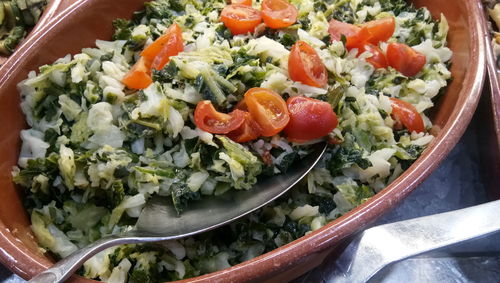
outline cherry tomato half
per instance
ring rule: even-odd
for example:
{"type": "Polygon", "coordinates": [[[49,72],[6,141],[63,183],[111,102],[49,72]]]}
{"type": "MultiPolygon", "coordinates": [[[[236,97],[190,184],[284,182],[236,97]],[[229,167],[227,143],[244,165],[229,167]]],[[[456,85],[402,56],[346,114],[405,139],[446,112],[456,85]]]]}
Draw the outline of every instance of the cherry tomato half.
{"type": "Polygon", "coordinates": [[[293,25],[297,20],[298,12],[296,7],[288,2],[284,0],[264,0],[261,5],[262,13],[262,17],[264,21],[267,26],[274,29],[284,28],[293,25]]]}
{"type": "Polygon", "coordinates": [[[236,109],[248,112],[248,107],[245,101],[245,99],[243,99],[239,101],[236,105],[234,109],[236,109]]]}
{"type": "Polygon", "coordinates": [[[245,119],[245,112],[239,110],[235,110],[228,114],[218,112],[214,107],[210,101],[206,100],[205,101],[201,101],[197,104],[194,115],[194,118],[196,126],[205,131],[210,133],[217,134],[226,134],[240,127],[244,123],[245,119]]]}
{"type": "Polygon", "coordinates": [[[275,135],[281,131],[288,123],[290,119],[286,103],[280,95],[271,90],[263,88],[252,88],[245,93],[244,98],[252,118],[258,123],[261,128],[261,135],[267,137],[275,135]]]}
{"type": "Polygon", "coordinates": [[[371,57],[366,58],[366,62],[367,62],[374,66],[376,69],[381,68],[387,68],[388,64],[387,63],[386,57],[382,51],[379,47],[372,44],[367,44],[362,47],[359,48],[358,52],[358,56],[367,51],[371,53],[371,57]]]}
{"type": "Polygon", "coordinates": [[[288,63],[289,74],[291,79],[302,83],[308,85],[316,87],[324,87],[327,83],[328,77],[326,69],[320,58],[314,49],[304,41],[297,41],[293,46],[290,53],[288,63]]]}
{"type": "Polygon", "coordinates": [[[121,82],[131,89],[145,89],[153,82],[151,76],[151,62],[143,57],[141,57],[134,65],[128,73],[124,77],[121,82]]]}
{"type": "Polygon", "coordinates": [[[406,76],[410,77],[414,76],[420,72],[426,63],[426,56],[416,51],[412,48],[405,44],[399,43],[390,43],[387,48],[386,56],[388,65],[394,68],[401,73],[406,76]]]}
{"type": "Polygon", "coordinates": [[[230,0],[231,4],[239,4],[243,5],[252,6],[252,0],[231,0],[231,2],[230,0]]]}
{"type": "Polygon", "coordinates": [[[284,131],[290,141],[297,142],[303,142],[323,137],[337,127],[338,123],[337,117],[329,103],[315,99],[301,96],[296,96],[288,98],[287,104],[290,115],[290,121],[284,131]]]}
{"type": "Polygon", "coordinates": [[[346,38],[346,47],[348,50],[362,46],[369,41],[371,36],[370,33],[366,27],[359,27],[352,24],[345,23],[332,19],[329,23],[329,27],[328,31],[330,35],[332,41],[340,41],[343,34],[346,38]]]}
{"type": "Polygon", "coordinates": [[[376,20],[370,21],[362,25],[368,30],[370,35],[369,42],[377,46],[379,42],[384,42],[388,40],[393,34],[395,30],[395,20],[393,16],[376,20]]]}
{"type": "Polygon", "coordinates": [[[152,67],[158,70],[162,69],[169,60],[171,56],[174,56],[183,51],[184,47],[182,37],[182,31],[180,27],[175,23],[168,28],[162,36],[157,39],[142,51],[141,55],[152,62],[152,67]]]}
{"type": "Polygon", "coordinates": [[[240,143],[248,142],[257,139],[261,134],[261,128],[257,122],[253,119],[250,113],[245,112],[245,121],[240,127],[235,130],[228,133],[227,136],[234,141],[240,143]]]}
{"type": "Polygon", "coordinates": [[[391,102],[392,110],[392,115],[393,119],[401,123],[411,132],[415,131],[416,133],[424,132],[425,128],[423,120],[421,116],[413,105],[405,101],[395,98],[390,98],[391,102]]]}
{"type": "Polygon", "coordinates": [[[262,17],[260,11],[249,6],[244,5],[240,4],[232,4],[227,6],[222,10],[221,15],[221,20],[224,24],[231,32],[233,35],[244,34],[249,32],[253,32],[258,25],[262,22],[262,17]]]}

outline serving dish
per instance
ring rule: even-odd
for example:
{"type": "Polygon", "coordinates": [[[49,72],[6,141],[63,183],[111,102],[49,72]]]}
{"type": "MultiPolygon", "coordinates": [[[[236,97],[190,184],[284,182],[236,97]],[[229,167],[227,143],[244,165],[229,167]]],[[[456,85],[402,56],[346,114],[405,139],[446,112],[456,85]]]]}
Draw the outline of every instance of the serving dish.
{"type": "Polygon", "coordinates": [[[487,147],[482,149],[484,158],[486,159],[486,162],[493,165],[485,172],[490,187],[494,189],[490,194],[495,198],[499,198],[500,194],[496,188],[500,187],[500,176],[497,175],[500,170],[500,71],[497,67],[497,57],[495,53],[493,39],[492,40],[493,34],[489,31],[495,26],[495,22],[490,21],[490,17],[486,10],[489,8],[485,7],[484,20],[481,22],[487,32],[485,35],[486,41],[485,47],[486,49],[486,64],[488,87],[489,92],[482,98],[484,106],[489,107],[488,111],[482,111],[481,116],[485,119],[492,120],[491,126],[487,127],[488,135],[491,137],[487,147]]]}
{"type": "MultiPolygon", "coordinates": [[[[495,53],[492,33],[489,32],[485,34],[487,42],[486,46],[486,66],[488,73],[488,79],[490,88],[492,109],[494,118],[495,126],[495,132],[498,140],[500,141],[500,76],[500,71],[497,66],[497,57],[495,53]]],[[[490,29],[489,26],[494,27],[496,22],[489,22],[489,17],[487,13],[485,19],[482,23],[487,31],[490,29]]]]}
{"type": "MultiPolygon", "coordinates": [[[[70,2],[66,0],[50,0],[47,5],[44,11],[39,20],[32,30],[28,32],[27,37],[28,37],[35,33],[49,23],[51,19],[64,9],[70,2]]],[[[11,56],[0,55],[0,65],[5,63],[5,61],[11,56]]],[[[22,40],[18,48],[22,43],[22,42],[26,40],[26,38],[22,40]]]]}
{"type": "MultiPolygon", "coordinates": [[[[448,6],[445,0],[433,1],[420,0],[412,2],[417,6],[427,6],[434,17],[439,17],[440,13],[444,13],[450,25],[449,44],[454,53],[452,72],[454,79],[443,96],[437,102],[437,108],[430,116],[436,126],[434,131],[436,138],[420,158],[401,176],[391,185],[363,205],[324,227],[300,239],[271,252],[228,269],[198,277],[190,280],[195,282],[263,280],[271,277],[275,280],[293,277],[302,273],[320,262],[326,254],[327,249],[337,244],[344,238],[362,228],[392,207],[403,198],[434,169],[452,148],[463,133],[468,124],[477,105],[484,77],[484,28],[479,24],[481,12],[477,1],[462,0],[452,7],[448,6]]],[[[49,63],[68,53],[76,53],[83,47],[92,46],[96,38],[109,39],[112,32],[111,20],[120,17],[130,17],[132,12],[141,8],[143,1],[139,0],[129,1],[117,7],[115,1],[107,0],[83,0],[75,2],[52,20],[51,24],[40,29],[21,46],[14,57],[6,63],[0,71],[0,116],[3,121],[10,121],[0,126],[1,185],[0,198],[4,203],[0,208],[0,232],[1,262],[26,279],[51,265],[51,261],[40,253],[29,229],[29,222],[22,205],[22,198],[12,183],[10,174],[11,168],[17,161],[18,149],[20,145],[19,131],[25,127],[24,118],[19,107],[19,98],[16,86],[30,71],[41,65],[49,63]],[[93,11],[88,14],[81,11],[93,11]]]]}

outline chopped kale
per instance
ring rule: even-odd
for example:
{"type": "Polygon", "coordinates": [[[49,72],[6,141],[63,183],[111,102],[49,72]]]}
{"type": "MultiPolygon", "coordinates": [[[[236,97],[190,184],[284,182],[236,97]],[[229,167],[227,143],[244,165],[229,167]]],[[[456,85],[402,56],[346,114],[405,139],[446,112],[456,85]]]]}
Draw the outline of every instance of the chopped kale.
{"type": "Polygon", "coordinates": [[[195,81],[195,87],[197,88],[198,92],[202,94],[203,98],[211,101],[217,105],[223,105],[228,95],[233,93],[237,90],[236,86],[226,79],[221,76],[214,70],[210,68],[211,69],[207,69],[201,70],[195,81]]]}
{"type": "Polygon", "coordinates": [[[153,80],[158,82],[165,83],[171,82],[177,75],[179,71],[174,61],[170,61],[162,70],[159,70],[153,69],[153,80]]]}
{"type": "Polygon", "coordinates": [[[131,21],[124,19],[117,19],[113,21],[113,26],[115,30],[113,37],[114,40],[128,40],[131,36],[132,33],[131,28],[133,28],[131,21]]]}
{"type": "Polygon", "coordinates": [[[172,198],[173,204],[178,214],[182,214],[180,213],[186,208],[189,201],[195,200],[199,200],[200,198],[200,193],[198,192],[194,192],[189,189],[185,183],[177,183],[172,185],[172,198]]]}
{"type": "Polygon", "coordinates": [[[345,137],[345,142],[336,149],[333,153],[332,158],[328,162],[327,167],[330,171],[332,175],[340,174],[342,169],[347,168],[354,164],[358,165],[360,168],[365,169],[371,166],[371,162],[367,159],[362,156],[364,151],[355,141],[355,137],[348,133],[345,137]]]}

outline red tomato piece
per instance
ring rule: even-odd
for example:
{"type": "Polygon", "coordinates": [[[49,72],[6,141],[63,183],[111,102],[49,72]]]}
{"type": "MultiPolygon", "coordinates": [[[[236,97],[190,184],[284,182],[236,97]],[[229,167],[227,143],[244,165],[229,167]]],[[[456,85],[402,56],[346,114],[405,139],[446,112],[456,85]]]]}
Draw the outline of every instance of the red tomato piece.
{"type": "Polygon", "coordinates": [[[370,35],[369,42],[377,46],[379,42],[384,42],[391,38],[395,30],[395,20],[393,16],[376,20],[370,21],[362,25],[368,30],[370,35]]]}
{"type": "MultiPolygon", "coordinates": [[[[170,61],[170,57],[177,55],[184,50],[184,46],[182,38],[182,31],[179,29],[172,34],[161,51],[157,55],[153,61],[152,68],[159,70],[163,69],[166,64],[170,61]]],[[[177,24],[174,25],[177,26],[177,24]]]]}
{"type": "Polygon", "coordinates": [[[253,119],[250,113],[245,112],[245,121],[240,127],[235,130],[228,133],[227,136],[234,141],[240,143],[248,142],[257,139],[261,134],[261,128],[257,122],[253,119]]]}
{"type": "Polygon", "coordinates": [[[275,29],[284,28],[290,26],[296,22],[298,15],[298,11],[296,7],[288,2],[284,0],[264,0],[261,5],[262,15],[263,20],[266,25],[271,28],[275,29]]]}
{"type": "Polygon", "coordinates": [[[327,83],[328,77],[326,68],[318,55],[314,49],[304,41],[298,41],[293,46],[290,53],[288,63],[289,74],[291,79],[302,83],[308,85],[316,87],[324,87],[327,83]]]}
{"type": "Polygon", "coordinates": [[[164,66],[169,60],[171,56],[174,56],[183,51],[184,47],[182,37],[182,31],[180,27],[175,23],[168,28],[162,36],[157,39],[142,51],[140,55],[152,62],[152,67],[158,70],[163,68],[164,66]]]}
{"type": "Polygon", "coordinates": [[[151,76],[151,64],[148,60],[143,57],[141,57],[134,65],[128,73],[124,77],[121,82],[131,89],[145,89],[153,82],[151,76]]]}
{"type": "Polygon", "coordinates": [[[290,97],[287,101],[287,105],[290,115],[290,121],[284,131],[290,141],[295,142],[303,142],[323,137],[337,127],[338,123],[337,117],[329,103],[315,99],[301,96],[296,96],[294,97],[290,97]]]}
{"type": "Polygon", "coordinates": [[[390,98],[391,102],[392,110],[392,116],[394,120],[403,124],[410,132],[414,131],[418,133],[426,131],[423,120],[421,116],[413,105],[405,101],[395,98],[390,98]]]}
{"type": "Polygon", "coordinates": [[[239,4],[243,5],[252,6],[252,0],[231,0],[231,4],[239,4]]]}
{"type": "Polygon", "coordinates": [[[249,32],[253,32],[258,25],[262,22],[262,17],[260,11],[249,6],[244,5],[240,4],[232,4],[227,6],[222,10],[221,15],[221,20],[224,24],[231,32],[233,35],[244,34],[249,32]]]}
{"type": "Polygon", "coordinates": [[[194,118],[196,126],[205,131],[210,133],[217,134],[226,134],[237,129],[244,123],[245,119],[245,112],[239,110],[235,110],[228,114],[222,113],[217,111],[212,104],[211,101],[205,100],[206,101],[201,101],[197,104],[194,115],[194,118]]]}
{"type": "Polygon", "coordinates": [[[287,125],[290,119],[286,103],[280,95],[273,91],[263,88],[252,88],[246,92],[244,97],[246,104],[253,119],[258,123],[261,128],[261,135],[267,137],[276,135],[287,125]]]}
{"type": "Polygon", "coordinates": [[[248,107],[245,101],[245,99],[243,99],[239,101],[235,107],[235,109],[236,109],[248,112],[248,107]]]}
{"type": "Polygon", "coordinates": [[[399,43],[390,43],[387,48],[386,56],[388,65],[394,68],[405,76],[410,77],[417,75],[422,69],[426,63],[426,56],[416,51],[412,48],[405,44],[399,43]]]}
{"type": "Polygon", "coordinates": [[[359,27],[352,24],[345,23],[332,19],[329,23],[329,27],[328,31],[330,35],[332,41],[340,41],[343,34],[346,38],[346,48],[349,50],[353,48],[359,47],[364,45],[368,41],[369,41],[371,37],[370,33],[366,27],[359,27]]]}
{"type": "Polygon", "coordinates": [[[386,57],[382,51],[379,47],[372,44],[368,44],[361,47],[359,48],[358,52],[358,56],[367,51],[371,53],[371,57],[367,58],[366,59],[367,62],[373,65],[376,69],[381,68],[387,68],[387,65],[388,66],[386,57]]]}

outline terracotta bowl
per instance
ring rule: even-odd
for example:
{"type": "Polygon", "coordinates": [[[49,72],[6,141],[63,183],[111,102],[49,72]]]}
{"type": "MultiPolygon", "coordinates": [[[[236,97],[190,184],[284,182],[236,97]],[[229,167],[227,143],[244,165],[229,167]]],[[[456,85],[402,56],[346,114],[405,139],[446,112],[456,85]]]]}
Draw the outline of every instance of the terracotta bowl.
{"type": "MultiPolygon", "coordinates": [[[[43,13],[38,22],[28,34],[27,37],[31,36],[34,33],[38,30],[43,28],[45,25],[49,23],[51,19],[55,17],[71,0],[49,0],[49,2],[46,7],[43,13]]],[[[10,57],[8,56],[0,55],[0,64],[4,64],[4,62],[10,57]]]]}
{"type": "MultiPolygon", "coordinates": [[[[486,67],[488,74],[488,86],[484,89],[490,92],[485,94],[483,98],[483,107],[481,107],[481,113],[477,113],[486,121],[490,121],[489,125],[485,129],[489,138],[481,139],[486,141],[485,146],[481,148],[484,158],[484,162],[491,164],[484,173],[489,187],[494,188],[489,194],[494,198],[500,198],[500,191],[497,189],[500,188],[500,158],[500,71],[497,67],[497,59],[494,53],[491,34],[489,32],[485,35],[486,41],[485,47],[486,49],[486,67]]],[[[486,13],[482,23],[487,31],[488,29],[488,17],[486,13]]],[[[495,25],[492,21],[491,25],[495,25]]]]}
{"type": "MultiPolygon", "coordinates": [[[[500,142],[500,71],[497,67],[497,59],[494,51],[491,34],[488,32],[485,36],[487,43],[485,44],[486,50],[486,66],[488,73],[488,77],[490,92],[492,112],[493,114],[495,125],[495,134],[500,142]]],[[[487,16],[483,19],[482,23],[485,29],[488,29],[488,20],[487,16]]],[[[495,26],[493,20],[490,25],[495,26]]]]}
{"type": "MultiPolygon", "coordinates": [[[[227,269],[192,279],[196,282],[228,282],[278,280],[293,278],[320,263],[328,250],[350,235],[360,230],[388,210],[405,197],[436,168],[457,142],[469,123],[478,103],[485,73],[484,28],[481,23],[480,0],[455,0],[451,6],[449,0],[415,0],[414,5],[428,7],[436,19],[443,12],[450,24],[449,45],[454,53],[451,71],[454,78],[445,95],[441,96],[430,118],[437,127],[436,138],[420,158],[401,176],[389,186],[366,203],[322,228],[287,245],[251,260],[227,269]]],[[[20,100],[16,85],[27,76],[28,72],[70,53],[76,54],[84,47],[93,46],[96,39],[110,39],[112,32],[111,20],[121,17],[130,17],[134,11],[142,8],[143,0],[120,1],[120,5],[116,5],[116,0],[84,0],[75,2],[62,13],[24,42],[15,55],[0,70],[0,178],[0,261],[14,272],[27,279],[51,265],[52,261],[38,251],[36,242],[30,232],[29,220],[22,204],[22,199],[11,179],[11,167],[16,164],[21,141],[18,133],[27,126],[19,106],[20,100]]],[[[75,276],[75,280],[90,282],[75,276]]]]}

